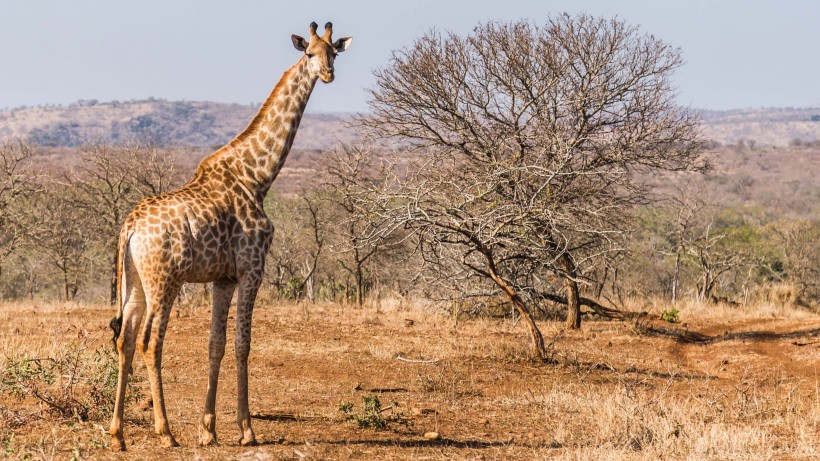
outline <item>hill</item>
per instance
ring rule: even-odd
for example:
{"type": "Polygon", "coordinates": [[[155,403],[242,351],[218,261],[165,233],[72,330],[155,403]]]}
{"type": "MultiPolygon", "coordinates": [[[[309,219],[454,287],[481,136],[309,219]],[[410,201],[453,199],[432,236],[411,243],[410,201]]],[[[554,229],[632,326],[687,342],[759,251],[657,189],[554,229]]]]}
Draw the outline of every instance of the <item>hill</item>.
{"type": "Polygon", "coordinates": [[[757,109],[731,110],[727,111],[702,111],[703,125],[703,131],[706,138],[724,145],[730,144],[747,143],[766,146],[780,146],[797,145],[820,140],[820,108],[761,108],[757,109]]]}
{"type": "MultiPolygon", "coordinates": [[[[134,139],[158,145],[189,146],[213,148],[224,144],[245,127],[259,107],[255,104],[247,105],[209,102],[171,101],[157,99],[122,102],[115,101],[102,103],[92,100],[85,100],[66,106],[22,107],[0,111],[0,140],[15,138],[27,138],[39,145],[57,147],[73,147],[92,142],[117,143],[134,139]]],[[[704,137],[722,145],[736,144],[740,142],[763,146],[787,146],[820,140],[820,108],[762,108],[722,111],[702,111],[704,137]]],[[[354,139],[353,131],[344,124],[351,114],[313,114],[308,111],[305,115],[294,149],[325,149],[340,141],[348,142],[354,139]]]]}
{"type": "MultiPolygon", "coordinates": [[[[246,105],[206,102],[172,101],[149,99],[139,101],[99,103],[95,100],[78,102],[67,106],[24,107],[0,111],[0,140],[18,138],[27,139],[38,145],[52,147],[75,147],[88,143],[121,143],[131,139],[162,146],[189,146],[214,148],[225,144],[247,125],[258,109],[258,105],[246,105]]],[[[294,149],[324,149],[340,141],[351,141],[353,132],[345,127],[347,115],[305,113],[294,149]]]]}

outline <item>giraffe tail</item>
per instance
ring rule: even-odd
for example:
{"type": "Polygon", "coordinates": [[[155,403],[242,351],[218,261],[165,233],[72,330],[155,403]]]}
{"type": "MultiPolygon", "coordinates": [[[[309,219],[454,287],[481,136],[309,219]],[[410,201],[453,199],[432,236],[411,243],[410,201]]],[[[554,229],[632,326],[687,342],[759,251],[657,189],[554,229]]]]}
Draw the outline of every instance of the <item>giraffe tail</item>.
{"type": "Polygon", "coordinates": [[[123,279],[125,275],[124,265],[127,257],[128,245],[132,233],[127,224],[124,225],[119,237],[117,256],[117,301],[118,311],[116,316],[109,321],[109,326],[113,331],[113,336],[112,340],[115,351],[117,348],[117,341],[121,333],[123,321],[124,300],[123,291],[123,279]]]}

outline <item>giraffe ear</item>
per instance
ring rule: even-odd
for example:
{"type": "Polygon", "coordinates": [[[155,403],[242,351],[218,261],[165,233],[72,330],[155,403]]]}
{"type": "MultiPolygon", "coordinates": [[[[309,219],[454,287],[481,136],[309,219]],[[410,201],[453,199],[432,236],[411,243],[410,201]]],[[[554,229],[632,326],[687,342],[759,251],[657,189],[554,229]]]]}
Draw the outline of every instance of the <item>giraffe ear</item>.
{"type": "Polygon", "coordinates": [[[344,37],[339,39],[335,42],[332,45],[336,52],[342,52],[348,49],[349,46],[352,41],[352,37],[344,37]]]}
{"type": "Polygon", "coordinates": [[[307,41],[302,37],[298,35],[293,34],[291,37],[292,41],[293,44],[296,49],[300,51],[305,51],[309,45],[307,41]]]}

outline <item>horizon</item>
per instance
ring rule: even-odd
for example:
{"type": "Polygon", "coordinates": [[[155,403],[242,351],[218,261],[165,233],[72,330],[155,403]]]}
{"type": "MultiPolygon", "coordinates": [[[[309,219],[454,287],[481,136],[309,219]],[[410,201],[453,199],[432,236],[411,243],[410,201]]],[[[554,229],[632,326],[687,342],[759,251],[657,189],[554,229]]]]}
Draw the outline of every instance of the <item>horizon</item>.
{"type": "MultiPolygon", "coordinates": [[[[145,98],[137,99],[100,101],[95,99],[81,99],[66,103],[46,103],[34,105],[23,105],[12,107],[0,107],[0,112],[7,112],[19,110],[42,109],[65,109],[74,106],[89,107],[109,104],[132,104],[154,102],[183,103],[199,103],[233,105],[256,108],[262,105],[264,101],[245,103],[204,100],[171,99],[149,96],[145,98]],[[93,101],[95,104],[86,104],[93,101]]],[[[760,110],[794,110],[798,111],[820,109],[820,104],[815,105],[797,106],[755,106],[720,109],[713,109],[691,106],[690,109],[701,112],[736,112],[760,110]]],[[[306,112],[306,116],[315,115],[353,115],[367,111],[354,111],[315,110],[306,112]]]]}
{"type": "Polygon", "coordinates": [[[150,0],[133,5],[112,4],[101,0],[80,0],[66,4],[37,1],[5,4],[8,23],[0,32],[0,40],[13,46],[0,47],[0,61],[8,71],[0,74],[0,105],[4,111],[22,107],[66,106],[82,100],[129,101],[155,99],[259,105],[282,74],[299,56],[290,43],[290,33],[305,35],[309,21],[334,21],[337,36],[353,36],[352,48],[338,58],[336,83],[316,86],[308,113],[355,113],[367,110],[367,89],[374,85],[372,70],[389,65],[391,53],[411,45],[415,39],[433,28],[465,35],[479,22],[525,20],[538,23],[547,15],[587,13],[597,17],[616,17],[681,49],[686,63],[673,77],[680,105],[706,111],[740,110],[762,108],[814,108],[820,106],[816,83],[820,78],[820,61],[804,58],[809,45],[820,42],[820,2],[797,0],[776,5],[763,0],[714,2],[703,0],[668,4],[642,0],[531,1],[511,0],[501,3],[486,0],[439,2],[431,0],[396,4],[367,0],[350,5],[318,0],[308,6],[248,0],[241,7],[216,0],[169,2],[150,0]]]}

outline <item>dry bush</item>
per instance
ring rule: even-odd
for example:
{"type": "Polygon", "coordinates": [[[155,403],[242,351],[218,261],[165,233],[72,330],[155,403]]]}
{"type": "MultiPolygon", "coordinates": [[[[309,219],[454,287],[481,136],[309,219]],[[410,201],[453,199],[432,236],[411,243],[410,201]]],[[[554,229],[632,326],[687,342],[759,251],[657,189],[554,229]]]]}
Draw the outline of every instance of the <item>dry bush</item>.
{"type": "MultiPolygon", "coordinates": [[[[0,427],[12,427],[20,423],[38,419],[47,419],[83,421],[100,421],[106,418],[112,408],[118,368],[117,359],[110,342],[110,330],[96,317],[101,313],[107,314],[110,306],[91,307],[78,305],[72,302],[47,304],[30,300],[29,302],[4,303],[0,306],[0,323],[6,327],[0,337],[0,427]]],[[[137,382],[129,388],[128,399],[136,399],[139,393],[137,382]]]]}
{"type": "Polygon", "coordinates": [[[117,359],[110,347],[101,346],[92,350],[85,344],[61,345],[56,347],[52,354],[42,357],[33,357],[26,355],[6,357],[4,368],[0,372],[0,393],[18,400],[32,399],[38,403],[43,414],[48,414],[60,418],[68,418],[80,421],[101,420],[107,417],[113,405],[115,388],[118,370],[117,359]]]}

